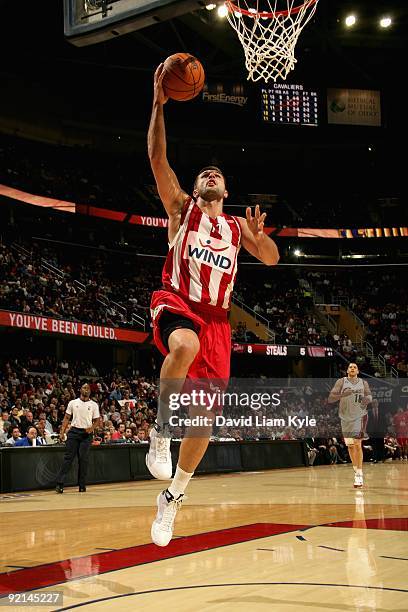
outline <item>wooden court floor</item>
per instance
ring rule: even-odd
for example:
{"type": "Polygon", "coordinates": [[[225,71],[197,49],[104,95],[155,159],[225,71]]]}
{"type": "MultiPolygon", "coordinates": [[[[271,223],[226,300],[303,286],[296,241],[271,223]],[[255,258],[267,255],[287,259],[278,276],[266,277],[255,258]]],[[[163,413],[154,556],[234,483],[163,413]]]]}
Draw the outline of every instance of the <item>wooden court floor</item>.
{"type": "Polygon", "coordinates": [[[1,545],[0,570],[0,606],[11,593],[63,593],[63,604],[40,606],[11,606],[12,610],[129,610],[226,611],[300,611],[304,610],[359,611],[408,611],[408,463],[394,462],[365,466],[365,491],[353,489],[353,473],[350,465],[329,466],[196,477],[191,481],[183,507],[177,518],[174,539],[167,548],[159,548],[150,542],[150,526],[155,514],[155,499],[164,483],[149,481],[92,486],[82,495],[75,488],[68,488],[62,496],[50,491],[0,495],[1,545]]]}

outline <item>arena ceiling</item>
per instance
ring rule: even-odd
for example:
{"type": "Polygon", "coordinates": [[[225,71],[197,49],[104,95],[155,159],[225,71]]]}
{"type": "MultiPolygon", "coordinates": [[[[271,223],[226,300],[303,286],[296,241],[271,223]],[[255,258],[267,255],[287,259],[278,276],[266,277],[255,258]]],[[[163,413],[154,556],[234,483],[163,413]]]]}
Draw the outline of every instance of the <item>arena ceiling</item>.
{"type": "MultiPolygon", "coordinates": [[[[396,145],[405,122],[405,87],[407,32],[407,0],[319,0],[316,16],[301,35],[297,47],[298,64],[288,79],[288,83],[300,83],[320,90],[323,114],[326,87],[340,87],[381,90],[384,114],[383,127],[331,126],[323,118],[317,129],[265,125],[252,111],[198,103],[172,103],[166,111],[170,157],[177,167],[188,179],[191,165],[202,165],[215,160],[241,181],[257,172],[260,177],[258,193],[273,168],[275,194],[294,189],[318,188],[324,195],[334,186],[348,188],[345,176],[367,192],[393,196],[405,189],[403,160],[396,145]],[[389,31],[379,29],[378,18],[387,12],[395,20],[389,31]],[[357,14],[358,25],[347,31],[342,22],[350,10],[357,14]]],[[[227,22],[218,18],[216,12],[203,8],[92,46],[76,47],[64,38],[63,0],[33,0],[21,3],[14,0],[0,0],[0,40],[1,66],[0,130],[32,139],[84,146],[104,152],[128,153],[146,168],[146,132],[151,109],[152,77],[155,67],[171,53],[187,50],[202,60],[208,78],[214,81],[246,83],[246,75],[241,46],[227,22]]]]}
{"type": "MultiPolygon", "coordinates": [[[[206,0],[202,2],[203,8],[105,42],[87,47],[77,48],[63,39],[63,0],[38,0],[22,3],[11,0],[0,0],[0,45],[4,52],[3,71],[25,58],[31,62],[34,57],[40,62],[53,61],[64,63],[71,62],[81,66],[102,65],[118,71],[149,71],[167,56],[176,51],[190,51],[204,62],[208,76],[224,78],[246,78],[242,50],[235,34],[225,20],[218,18],[216,10],[210,11],[205,9],[206,0]]],[[[378,86],[402,75],[399,71],[405,66],[404,60],[407,37],[407,0],[374,1],[370,0],[320,0],[314,19],[301,34],[297,47],[298,65],[291,78],[311,81],[336,80],[338,84],[352,86],[359,82],[362,87],[370,84],[378,86]],[[384,30],[378,26],[378,18],[386,13],[395,20],[391,28],[384,30]],[[343,19],[348,12],[354,12],[358,18],[356,26],[350,29],[344,28],[343,19]]]]}
{"type": "MultiPolygon", "coordinates": [[[[76,47],[64,38],[63,0],[35,0],[21,3],[14,0],[0,0],[0,39],[2,95],[0,106],[0,118],[14,116],[13,131],[19,133],[18,119],[24,117],[25,123],[38,128],[36,138],[46,139],[47,122],[53,122],[62,135],[61,142],[75,143],[78,135],[85,134],[83,141],[89,141],[83,125],[101,134],[101,125],[106,129],[107,147],[139,149],[145,156],[145,134],[150,112],[152,75],[155,67],[171,53],[187,50],[202,60],[208,79],[246,83],[246,74],[241,46],[227,22],[218,18],[216,12],[203,8],[92,46],[76,47]]],[[[194,133],[198,158],[220,157],[214,142],[226,152],[228,143],[233,142],[229,157],[234,160],[244,141],[249,146],[251,139],[258,146],[268,145],[268,159],[278,161],[286,167],[300,162],[313,170],[328,159],[333,159],[333,148],[338,147],[338,163],[342,164],[352,147],[363,157],[370,145],[382,151],[381,165],[396,157],[389,154],[404,122],[404,81],[407,38],[407,0],[343,0],[319,0],[316,16],[301,35],[297,47],[298,64],[287,81],[319,89],[323,100],[326,87],[343,87],[381,90],[384,104],[385,129],[369,128],[334,130],[320,123],[321,130],[263,130],[261,125],[255,138],[256,121],[245,119],[245,125],[239,116],[224,108],[205,109],[209,114],[198,126],[196,105],[173,104],[169,131],[173,141],[190,143],[184,152],[174,152],[179,165],[190,161],[192,154],[191,140],[194,133]],[[356,13],[359,23],[351,30],[346,30],[342,22],[350,10],[356,13]],[[377,19],[387,12],[395,21],[389,30],[380,30],[377,19]],[[191,123],[184,117],[191,112],[191,123]]],[[[248,154],[247,164],[260,153],[248,154]]]]}

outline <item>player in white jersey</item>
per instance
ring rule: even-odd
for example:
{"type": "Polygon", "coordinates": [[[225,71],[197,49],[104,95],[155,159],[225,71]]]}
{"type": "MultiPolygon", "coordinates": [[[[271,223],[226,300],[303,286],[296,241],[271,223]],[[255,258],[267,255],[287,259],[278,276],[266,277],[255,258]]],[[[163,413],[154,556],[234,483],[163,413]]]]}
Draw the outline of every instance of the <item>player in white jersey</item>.
{"type": "Polygon", "coordinates": [[[359,371],[357,364],[351,362],[347,369],[347,377],[342,378],[337,380],[329,395],[328,402],[333,403],[339,400],[339,415],[341,422],[342,431],[350,456],[355,474],[354,483],[354,487],[363,487],[363,473],[362,468],[363,460],[362,439],[364,438],[367,421],[367,405],[372,402],[371,392],[367,382],[358,377],[359,371]]]}

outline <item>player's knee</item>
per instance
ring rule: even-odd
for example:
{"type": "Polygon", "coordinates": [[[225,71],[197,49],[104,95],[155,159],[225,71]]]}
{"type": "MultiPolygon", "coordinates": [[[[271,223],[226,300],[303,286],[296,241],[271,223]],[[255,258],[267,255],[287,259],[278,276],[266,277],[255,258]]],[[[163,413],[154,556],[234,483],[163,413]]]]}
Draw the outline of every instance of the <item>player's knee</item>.
{"type": "Polygon", "coordinates": [[[171,347],[171,353],[177,361],[184,364],[189,365],[193,362],[200,349],[200,344],[198,338],[195,334],[191,333],[192,334],[185,334],[181,337],[179,337],[173,341],[171,347]]]}

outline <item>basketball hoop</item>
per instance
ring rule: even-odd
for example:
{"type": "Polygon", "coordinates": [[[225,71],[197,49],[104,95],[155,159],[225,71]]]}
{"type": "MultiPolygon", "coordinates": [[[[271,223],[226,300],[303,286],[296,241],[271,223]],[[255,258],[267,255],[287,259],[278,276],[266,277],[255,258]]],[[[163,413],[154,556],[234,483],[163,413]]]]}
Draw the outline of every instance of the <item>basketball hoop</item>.
{"type": "Polygon", "coordinates": [[[299,35],[314,14],[317,6],[318,0],[285,0],[226,0],[225,4],[228,10],[227,19],[237,34],[245,52],[245,64],[248,71],[248,80],[257,81],[262,79],[266,82],[271,79],[275,81],[279,78],[285,80],[289,72],[294,69],[296,62],[294,51],[299,35]]]}

